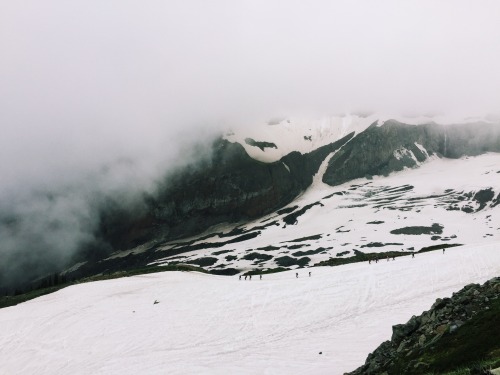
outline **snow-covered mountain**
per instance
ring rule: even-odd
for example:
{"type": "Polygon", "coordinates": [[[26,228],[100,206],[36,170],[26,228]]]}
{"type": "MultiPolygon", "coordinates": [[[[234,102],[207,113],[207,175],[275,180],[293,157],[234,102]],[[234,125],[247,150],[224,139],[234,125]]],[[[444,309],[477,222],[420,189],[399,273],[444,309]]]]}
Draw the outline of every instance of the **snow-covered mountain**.
{"type": "Polygon", "coordinates": [[[63,276],[76,279],[151,266],[191,265],[201,267],[211,274],[170,272],[76,285],[20,305],[0,310],[3,332],[0,338],[0,373],[163,373],[319,373],[340,374],[360,366],[369,352],[389,336],[391,326],[427,309],[437,297],[445,297],[470,282],[481,282],[500,274],[500,126],[485,121],[442,125],[423,119],[414,119],[415,124],[374,116],[330,117],[318,120],[284,118],[229,132],[213,143],[211,156],[167,176],[154,194],[145,195],[141,211],[130,211],[126,206],[104,205],[96,235],[105,246],[86,249],[63,276]],[[252,273],[252,282],[243,279],[252,273]]]}
{"type": "Polygon", "coordinates": [[[228,130],[223,137],[231,142],[236,142],[242,145],[247,153],[253,158],[265,162],[272,162],[277,161],[291,152],[297,151],[304,154],[338,140],[350,133],[360,134],[372,124],[379,126],[390,120],[411,125],[422,125],[434,123],[443,125],[485,123],[491,123],[491,119],[487,118],[471,117],[466,119],[447,116],[406,116],[375,113],[369,114],[346,114],[342,115],[317,117],[305,116],[281,117],[271,119],[267,121],[255,122],[237,127],[235,131],[228,130]]]}
{"type": "Polygon", "coordinates": [[[185,263],[199,266],[216,273],[231,275],[242,272],[309,266],[336,258],[345,259],[364,253],[411,252],[434,247],[492,243],[498,240],[500,224],[498,209],[500,198],[500,126],[486,122],[441,125],[414,118],[415,125],[370,115],[320,119],[316,121],[281,119],[228,134],[214,143],[212,157],[170,176],[156,194],[146,198],[147,211],[135,216],[119,209],[105,212],[99,235],[112,251],[93,251],[101,256],[80,260],[66,273],[78,277],[145,266],[185,263]]]}

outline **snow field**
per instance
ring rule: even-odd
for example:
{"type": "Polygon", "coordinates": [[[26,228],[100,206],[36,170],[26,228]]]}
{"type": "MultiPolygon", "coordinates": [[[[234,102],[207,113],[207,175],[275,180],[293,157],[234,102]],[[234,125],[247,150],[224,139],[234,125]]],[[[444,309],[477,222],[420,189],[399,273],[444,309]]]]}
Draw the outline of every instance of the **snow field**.
{"type": "Polygon", "coordinates": [[[228,277],[194,273],[168,272],[76,285],[20,305],[0,310],[0,374],[7,374],[201,374],[291,374],[341,374],[362,364],[369,352],[391,336],[391,325],[407,322],[410,317],[430,308],[435,299],[445,297],[471,282],[480,283],[500,274],[500,243],[485,245],[475,245],[419,254],[371,264],[359,263],[336,267],[309,268],[267,275],[261,280],[254,276],[252,281],[239,281],[237,276],[228,277]]]}

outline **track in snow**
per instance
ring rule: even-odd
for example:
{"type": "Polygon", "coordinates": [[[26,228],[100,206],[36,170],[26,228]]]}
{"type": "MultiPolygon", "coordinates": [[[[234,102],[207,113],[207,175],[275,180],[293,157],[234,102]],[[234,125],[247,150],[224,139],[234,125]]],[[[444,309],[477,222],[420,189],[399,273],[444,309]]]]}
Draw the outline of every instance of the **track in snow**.
{"type": "Polygon", "coordinates": [[[263,276],[264,280],[239,281],[237,277],[221,277],[203,274],[168,272],[77,285],[17,306],[0,310],[0,373],[145,374],[226,373],[303,374],[341,374],[362,365],[368,353],[390,337],[392,325],[406,322],[411,316],[429,308],[437,297],[444,297],[472,282],[482,282],[500,274],[500,249],[498,244],[449,249],[444,255],[440,251],[418,254],[414,260],[409,256],[376,264],[360,263],[331,268],[312,268],[312,278],[306,277],[309,269],[301,270],[299,279],[295,278],[295,271],[263,276]]]}

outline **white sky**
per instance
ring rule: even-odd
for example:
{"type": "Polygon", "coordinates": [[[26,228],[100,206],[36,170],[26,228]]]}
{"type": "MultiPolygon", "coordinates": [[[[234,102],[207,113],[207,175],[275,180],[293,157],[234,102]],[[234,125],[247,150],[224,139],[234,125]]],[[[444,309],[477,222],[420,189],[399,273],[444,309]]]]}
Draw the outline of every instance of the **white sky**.
{"type": "Polygon", "coordinates": [[[498,111],[500,78],[500,3],[496,1],[224,1],[34,1],[0,1],[0,124],[3,135],[0,146],[12,153],[1,156],[13,157],[11,146],[26,145],[51,155],[57,149],[66,154],[75,147],[80,153],[86,150],[81,144],[91,142],[98,156],[108,153],[111,139],[117,151],[129,150],[135,144],[157,142],[159,137],[190,122],[231,116],[242,117],[306,109],[331,114],[360,108],[379,111],[488,113],[498,111]]]}
{"type": "MultiPolygon", "coordinates": [[[[238,121],[303,111],[330,114],[358,110],[372,110],[386,112],[485,114],[498,111],[500,79],[500,1],[313,1],[273,0],[229,1],[31,0],[0,1],[0,207],[13,206],[28,216],[44,217],[48,210],[30,200],[35,190],[67,191],[67,186],[84,191],[129,186],[140,188],[147,186],[164,170],[177,161],[188,139],[208,137],[219,119],[238,121]]],[[[70,195],[69,202],[85,201],[85,195],[77,195],[77,199],[70,195]]],[[[56,210],[55,218],[65,216],[56,210]]]]}
{"type": "Polygon", "coordinates": [[[221,116],[249,111],[293,110],[301,106],[326,111],[342,111],[365,106],[375,110],[450,111],[483,112],[496,111],[499,99],[500,66],[500,4],[496,1],[207,1],[47,1],[0,2],[0,67],[2,118],[30,128],[34,124],[57,123],[58,130],[69,127],[95,131],[104,136],[120,127],[133,135],[138,126],[168,125],[173,114],[186,116],[194,113],[221,116]]]}

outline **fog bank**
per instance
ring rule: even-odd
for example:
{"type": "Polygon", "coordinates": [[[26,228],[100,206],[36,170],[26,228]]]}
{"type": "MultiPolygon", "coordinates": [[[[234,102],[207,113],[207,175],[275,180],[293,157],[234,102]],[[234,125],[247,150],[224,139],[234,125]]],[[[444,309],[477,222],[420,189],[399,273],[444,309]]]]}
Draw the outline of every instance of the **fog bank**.
{"type": "Polygon", "coordinates": [[[397,113],[448,113],[465,117],[499,112],[500,62],[500,4],[496,1],[308,1],[136,1],[30,0],[0,3],[0,238],[0,285],[8,279],[62,267],[82,244],[93,240],[99,202],[106,197],[134,203],[143,191],[152,191],[167,171],[188,161],[187,152],[193,143],[211,139],[224,129],[263,118],[300,113],[325,115],[364,110],[397,113]]]}

